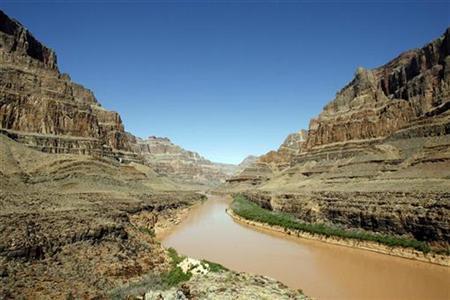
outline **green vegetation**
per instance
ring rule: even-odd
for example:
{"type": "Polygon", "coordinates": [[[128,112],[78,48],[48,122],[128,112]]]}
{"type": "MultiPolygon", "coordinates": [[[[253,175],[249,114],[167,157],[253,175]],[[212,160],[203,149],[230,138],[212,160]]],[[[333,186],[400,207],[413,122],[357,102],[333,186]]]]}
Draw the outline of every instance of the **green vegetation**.
{"type": "Polygon", "coordinates": [[[171,268],[168,272],[163,274],[161,278],[163,283],[166,287],[171,287],[177,285],[182,282],[187,281],[192,277],[192,273],[190,272],[184,273],[181,268],[177,266],[180,262],[181,262],[186,258],[183,256],[178,254],[176,250],[173,248],[169,248],[168,251],[168,256],[170,257],[171,261],[171,268]]]}
{"type": "Polygon", "coordinates": [[[217,263],[211,262],[206,260],[202,260],[202,264],[206,265],[207,268],[212,272],[216,273],[224,271],[228,271],[230,269],[228,269],[222,265],[217,263]]]}
{"type": "Polygon", "coordinates": [[[167,273],[163,274],[162,279],[163,284],[169,287],[175,286],[182,282],[187,281],[192,277],[192,273],[190,272],[184,273],[180,267],[174,267],[167,273]]]}
{"type": "Polygon", "coordinates": [[[168,248],[168,256],[170,257],[171,261],[171,265],[175,267],[176,266],[185,259],[185,257],[181,255],[179,255],[177,251],[173,248],[172,247],[168,248]]]}
{"type": "Polygon", "coordinates": [[[143,233],[146,234],[147,234],[152,237],[155,237],[155,232],[153,228],[151,229],[146,228],[148,227],[144,227],[140,226],[139,228],[138,226],[138,230],[143,233]]]}
{"type": "Polygon", "coordinates": [[[238,215],[244,218],[274,226],[280,226],[287,229],[297,230],[310,233],[323,235],[328,237],[333,236],[368,241],[372,241],[391,246],[397,246],[407,248],[412,248],[427,253],[431,250],[427,243],[413,239],[374,233],[356,230],[349,230],[322,224],[303,223],[296,219],[291,215],[285,213],[269,211],[248,200],[243,195],[237,195],[231,205],[231,209],[238,215]]]}

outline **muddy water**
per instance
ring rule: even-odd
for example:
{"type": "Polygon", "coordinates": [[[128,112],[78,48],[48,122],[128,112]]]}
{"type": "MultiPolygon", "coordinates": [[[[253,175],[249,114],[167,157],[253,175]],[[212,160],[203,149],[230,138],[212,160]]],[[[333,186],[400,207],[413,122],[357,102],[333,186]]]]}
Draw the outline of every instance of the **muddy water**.
{"type": "Polygon", "coordinates": [[[172,231],[161,238],[164,246],[173,247],[183,254],[197,258],[202,258],[220,263],[231,269],[265,275],[277,279],[294,288],[301,288],[306,295],[321,299],[450,299],[450,268],[390,256],[356,249],[286,236],[235,223],[225,212],[230,199],[221,197],[211,197],[204,204],[194,209],[187,218],[172,231]]]}

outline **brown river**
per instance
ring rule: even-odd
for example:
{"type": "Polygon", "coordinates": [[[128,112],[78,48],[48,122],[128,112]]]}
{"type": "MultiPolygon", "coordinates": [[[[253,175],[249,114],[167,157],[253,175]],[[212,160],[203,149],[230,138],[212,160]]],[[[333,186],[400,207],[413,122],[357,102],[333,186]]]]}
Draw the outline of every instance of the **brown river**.
{"type": "Polygon", "coordinates": [[[318,299],[450,299],[450,268],[342,246],[333,245],[311,240],[297,238],[250,227],[234,222],[225,211],[231,199],[226,197],[210,196],[208,201],[192,210],[186,218],[170,232],[161,237],[164,246],[174,248],[183,254],[191,257],[218,262],[233,270],[265,275],[276,279],[294,288],[302,288],[305,294],[318,299]]]}

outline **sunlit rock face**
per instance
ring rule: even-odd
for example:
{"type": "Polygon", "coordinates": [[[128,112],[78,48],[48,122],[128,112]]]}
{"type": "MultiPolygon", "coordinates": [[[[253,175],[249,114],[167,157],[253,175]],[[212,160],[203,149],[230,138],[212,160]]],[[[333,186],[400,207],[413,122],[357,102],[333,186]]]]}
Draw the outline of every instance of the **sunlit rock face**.
{"type": "Polygon", "coordinates": [[[316,162],[325,160],[362,157],[369,154],[380,160],[409,158],[414,151],[422,151],[423,142],[427,140],[430,145],[435,143],[433,137],[439,136],[444,138],[438,140],[435,152],[430,147],[426,148],[428,154],[445,152],[442,145],[450,132],[450,119],[449,115],[450,101],[450,28],[442,36],[421,48],[405,52],[381,67],[371,70],[361,68],[357,69],[353,80],[337,93],[336,98],[326,105],[318,117],[311,119],[309,129],[289,135],[277,151],[272,151],[262,156],[251,166],[254,170],[255,164],[263,164],[275,171],[282,171],[308,161],[316,162]],[[403,140],[403,146],[388,145],[373,147],[389,141],[398,141],[403,140]],[[399,149],[409,143],[410,152],[399,149]]]}
{"type": "Polygon", "coordinates": [[[132,145],[133,151],[140,154],[143,158],[146,164],[152,167],[157,173],[177,179],[184,182],[197,183],[207,185],[216,185],[225,181],[225,179],[231,176],[236,172],[237,166],[229,164],[214,163],[195,152],[186,150],[170,141],[170,138],[151,136],[146,139],[142,139],[136,138],[132,145]]]}
{"type": "Polygon", "coordinates": [[[59,73],[55,52],[41,43],[23,26],[0,11],[0,128],[11,137],[37,149],[48,152],[57,153],[93,154],[103,156],[136,158],[131,154],[127,153],[131,148],[119,114],[102,108],[92,92],[82,86],[71,81],[69,75],[59,73]]]}
{"type": "Polygon", "coordinates": [[[258,204],[269,201],[272,209],[291,213],[307,222],[321,222],[378,232],[406,235],[433,243],[437,247],[448,248],[450,210],[448,206],[450,177],[450,28],[442,36],[421,48],[405,52],[381,67],[370,70],[362,68],[357,69],[353,80],[337,93],[336,98],[326,105],[318,117],[312,119],[308,130],[288,136],[278,150],[269,152],[239,174],[228,181],[227,191],[260,190],[247,195],[258,204]]]}
{"type": "Polygon", "coordinates": [[[317,118],[311,120],[307,142],[306,149],[334,143],[387,137],[402,129],[411,128],[411,134],[425,136],[446,133],[448,129],[442,121],[447,120],[446,115],[449,107],[450,95],[450,29],[447,29],[444,35],[421,48],[405,52],[385,65],[372,70],[358,68],[354,78],[348,85],[338,92],[335,99],[328,104],[317,118]],[[433,125],[437,128],[425,130],[423,126],[429,127],[433,125]]]}

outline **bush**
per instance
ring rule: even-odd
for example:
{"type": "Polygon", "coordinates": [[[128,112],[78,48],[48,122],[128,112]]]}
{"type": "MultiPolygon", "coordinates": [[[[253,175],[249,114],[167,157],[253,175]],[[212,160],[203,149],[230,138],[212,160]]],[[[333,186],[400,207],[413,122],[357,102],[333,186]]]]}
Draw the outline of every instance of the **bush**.
{"type": "Polygon", "coordinates": [[[176,266],[185,259],[185,256],[179,255],[177,251],[173,248],[168,248],[168,255],[171,260],[171,268],[168,272],[164,273],[161,277],[163,285],[167,288],[177,285],[182,282],[187,281],[193,276],[191,272],[184,273],[181,268],[176,266]]]}
{"type": "Polygon", "coordinates": [[[192,273],[190,272],[184,273],[180,267],[173,267],[169,272],[162,275],[162,282],[168,287],[176,286],[177,285],[182,282],[187,281],[192,277],[192,273]]]}
{"type": "Polygon", "coordinates": [[[248,200],[242,195],[237,195],[231,205],[231,209],[238,215],[244,218],[274,226],[280,226],[286,229],[292,229],[310,233],[323,235],[328,237],[333,236],[368,241],[372,241],[391,246],[397,246],[407,248],[412,248],[427,253],[431,250],[427,243],[413,239],[381,234],[372,233],[358,230],[349,230],[323,224],[303,223],[296,219],[291,215],[285,213],[269,211],[248,200]]]}

